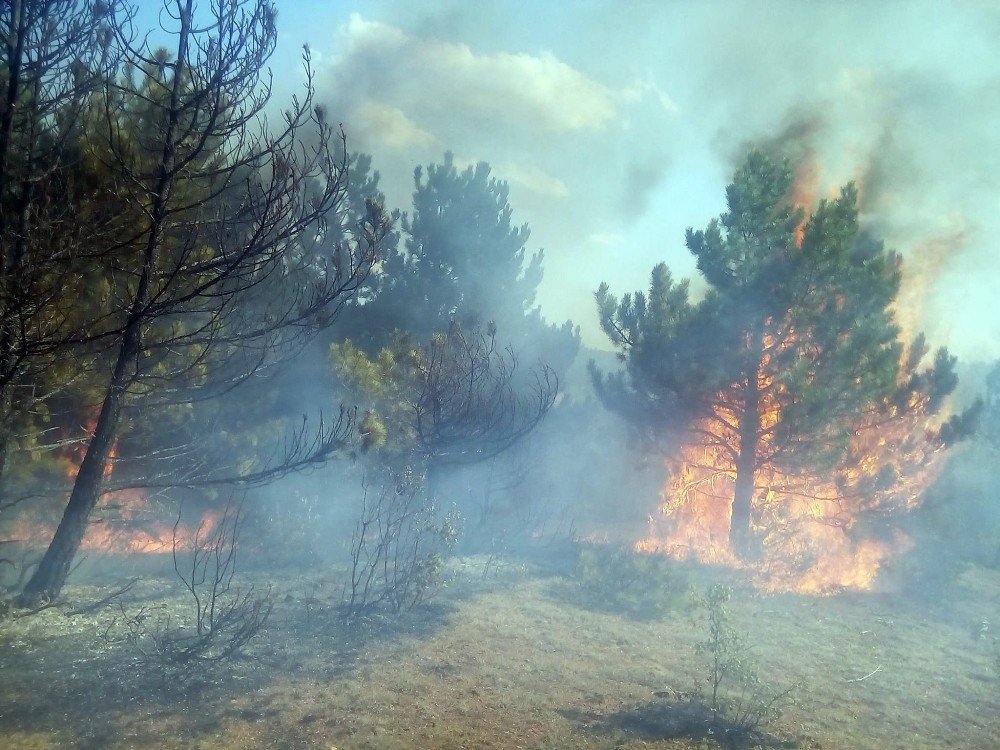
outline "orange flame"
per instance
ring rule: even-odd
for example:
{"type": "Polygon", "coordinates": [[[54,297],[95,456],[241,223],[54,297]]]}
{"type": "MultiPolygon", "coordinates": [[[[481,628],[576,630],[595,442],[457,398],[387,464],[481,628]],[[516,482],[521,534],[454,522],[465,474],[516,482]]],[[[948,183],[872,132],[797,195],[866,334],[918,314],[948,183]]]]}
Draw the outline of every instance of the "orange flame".
{"type": "MultiPolygon", "coordinates": [[[[729,536],[736,475],[734,462],[727,448],[740,442],[722,393],[718,399],[722,413],[695,426],[694,433],[716,436],[700,444],[687,446],[665,462],[669,477],[662,491],[658,511],[649,517],[647,537],[635,544],[635,550],[748,570],[761,589],[823,595],[838,591],[870,589],[886,561],[910,548],[911,540],[888,522],[894,514],[918,507],[925,489],[939,476],[943,462],[939,443],[928,438],[935,423],[926,396],[913,396],[910,403],[871,412],[852,434],[847,457],[828,473],[784,471],[767,464],[756,473],[751,526],[764,547],[759,560],[747,563],[730,549],[729,536]]],[[[810,148],[797,162],[788,201],[803,214],[794,234],[795,245],[801,248],[810,210],[824,190],[822,164],[810,148]]],[[[762,377],[758,383],[764,396],[759,425],[762,453],[768,453],[770,428],[779,422],[780,412],[773,392],[768,400],[770,382],[762,377]]],[[[905,285],[903,330],[915,331],[914,297],[926,291],[926,280],[919,274],[905,285]]],[[[923,254],[937,260],[962,239],[961,226],[956,231],[927,244],[923,254]]]]}
{"type": "MultiPolygon", "coordinates": [[[[687,446],[667,462],[670,476],[663,490],[658,512],[649,518],[648,537],[634,545],[638,551],[666,553],[676,558],[749,569],[758,585],[765,590],[825,595],[845,589],[870,589],[885,560],[907,549],[911,541],[897,528],[873,531],[874,521],[918,506],[925,488],[937,477],[941,467],[940,444],[929,439],[930,419],[926,396],[914,396],[908,405],[870,413],[851,438],[848,456],[827,477],[817,472],[789,472],[767,464],[756,473],[751,526],[764,546],[760,560],[751,564],[739,558],[729,547],[731,507],[735,491],[736,466],[724,446],[736,444],[736,432],[717,423],[696,425],[696,431],[722,433],[714,444],[687,446]]],[[[762,410],[760,425],[762,435],[778,421],[779,411],[772,397],[762,410]]]]}
{"type": "Polygon", "coordinates": [[[794,172],[792,189],[789,198],[793,207],[803,211],[803,216],[795,230],[794,240],[797,247],[801,248],[807,223],[808,214],[807,207],[814,205],[819,194],[822,171],[820,163],[815,159],[814,154],[801,160],[797,164],[794,172]]]}
{"type": "MultiPolygon", "coordinates": [[[[213,511],[204,512],[197,527],[178,524],[175,531],[174,524],[165,522],[146,491],[139,489],[126,489],[105,494],[98,503],[80,546],[80,551],[116,554],[159,553],[171,552],[176,544],[177,550],[188,550],[193,546],[196,533],[203,539],[219,522],[219,514],[213,511]]],[[[46,547],[56,532],[53,524],[23,516],[10,526],[6,536],[29,547],[46,547]]],[[[72,482],[76,477],[86,452],[86,442],[68,448],[64,455],[67,462],[66,477],[72,482]]],[[[118,456],[117,441],[109,453],[109,459],[104,471],[104,478],[108,479],[113,475],[115,462],[118,456]]],[[[85,426],[86,434],[92,436],[97,422],[92,420],[85,426]]]]}

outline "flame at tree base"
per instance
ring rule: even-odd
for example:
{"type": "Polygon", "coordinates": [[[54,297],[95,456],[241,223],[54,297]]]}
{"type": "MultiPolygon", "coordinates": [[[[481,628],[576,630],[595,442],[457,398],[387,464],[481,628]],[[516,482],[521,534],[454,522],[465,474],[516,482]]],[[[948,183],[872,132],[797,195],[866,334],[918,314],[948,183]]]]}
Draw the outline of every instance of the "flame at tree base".
{"type": "Polygon", "coordinates": [[[169,553],[174,550],[185,551],[192,549],[196,533],[202,538],[211,533],[221,515],[213,510],[203,513],[196,527],[185,524],[174,525],[160,520],[160,516],[147,494],[140,490],[124,490],[108,495],[97,509],[108,511],[107,517],[93,519],[89,525],[81,545],[81,551],[117,554],[140,554],[169,553]]]}
{"type": "Polygon", "coordinates": [[[822,503],[806,503],[796,500],[789,501],[788,513],[796,519],[780,527],[769,529],[756,525],[754,530],[760,540],[760,553],[751,560],[738,556],[729,545],[729,509],[727,501],[719,500],[714,513],[702,518],[696,513],[673,515],[665,510],[649,518],[649,536],[634,545],[637,552],[665,554],[680,560],[689,560],[748,571],[758,589],[773,592],[791,592],[813,595],[827,595],[849,590],[871,589],[884,562],[906,551],[911,545],[909,538],[897,528],[890,531],[887,538],[852,538],[851,529],[834,524],[823,511],[822,503]]]}
{"type": "MultiPolygon", "coordinates": [[[[164,522],[162,509],[158,509],[148,493],[141,489],[125,489],[104,493],[94,509],[79,548],[80,552],[124,555],[166,553],[189,550],[194,546],[196,537],[203,538],[211,533],[221,517],[220,513],[211,510],[204,512],[196,526],[181,524],[179,517],[176,524],[164,522]]],[[[5,529],[4,537],[10,542],[15,542],[32,549],[46,549],[57,532],[55,524],[29,512],[23,514],[5,529]]],[[[62,460],[66,462],[65,478],[71,483],[76,479],[89,443],[84,439],[67,450],[62,460]]],[[[115,463],[118,459],[117,439],[109,454],[103,477],[108,480],[113,476],[115,463]]],[[[93,416],[86,424],[85,435],[92,437],[96,428],[97,417],[93,416]]]]}
{"type": "Polygon", "coordinates": [[[855,431],[847,458],[825,477],[817,473],[787,473],[774,466],[762,468],[756,476],[751,526],[759,546],[754,555],[737,555],[730,546],[730,527],[736,472],[725,452],[720,447],[688,446],[667,463],[669,477],[661,495],[658,511],[649,518],[648,537],[634,544],[637,551],[666,554],[675,558],[746,570],[761,590],[823,595],[849,590],[869,590],[886,561],[905,552],[913,544],[890,520],[919,506],[926,488],[939,476],[944,452],[934,430],[926,396],[916,394],[904,408],[896,407],[873,415],[855,431]]]}
{"type": "MultiPolygon", "coordinates": [[[[169,523],[162,520],[162,515],[146,493],[140,490],[123,490],[105,495],[95,509],[80,546],[80,552],[118,555],[171,553],[174,549],[185,551],[192,548],[196,534],[203,538],[210,533],[221,515],[213,510],[202,514],[197,526],[169,523]]],[[[55,526],[51,523],[24,515],[8,528],[5,537],[28,548],[45,549],[55,535],[55,526]]]]}

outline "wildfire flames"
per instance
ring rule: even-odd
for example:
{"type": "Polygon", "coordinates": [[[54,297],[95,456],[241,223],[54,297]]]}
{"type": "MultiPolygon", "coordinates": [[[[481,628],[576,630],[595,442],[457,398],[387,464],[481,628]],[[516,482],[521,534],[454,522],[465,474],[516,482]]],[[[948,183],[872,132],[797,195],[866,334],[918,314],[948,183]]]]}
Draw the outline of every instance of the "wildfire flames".
{"type": "MultiPolygon", "coordinates": [[[[80,551],[115,554],[158,553],[171,552],[174,544],[174,526],[159,519],[160,515],[147,494],[140,490],[124,490],[105,495],[97,507],[80,546],[80,551]]],[[[12,525],[6,536],[29,547],[45,548],[54,536],[55,528],[53,524],[23,517],[12,525]]],[[[187,525],[179,525],[176,531],[178,550],[191,548],[197,529],[187,525]]],[[[219,518],[215,512],[206,512],[200,520],[201,538],[210,532],[219,518]]]]}
{"type": "MultiPolygon", "coordinates": [[[[762,589],[822,595],[846,589],[869,589],[885,560],[906,550],[911,543],[902,531],[890,525],[895,514],[915,508],[941,469],[941,444],[931,438],[934,419],[926,395],[912,394],[909,403],[872,410],[854,430],[846,456],[837,467],[825,472],[783,469],[763,459],[755,476],[751,526],[762,546],[759,559],[748,563],[730,548],[730,527],[737,469],[727,448],[740,442],[722,393],[718,398],[722,415],[695,425],[691,433],[715,436],[696,445],[685,447],[667,461],[668,479],[662,491],[658,510],[649,519],[648,537],[635,545],[636,551],[664,553],[677,558],[752,570],[756,582],[762,589]]],[[[773,427],[781,418],[771,382],[763,375],[757,380],[762,397],[759,423],[760,455],[768,455],[773,427]]],[[[811,205],[818,191],[819,166],[810,163],[796,171],[792,200],[795,205],[811,205]]],[[[805,221],[795,233],[796,245],[801,246],[805,221]]]]}
{"type": "MultiPolygon", "coordinates": [[[[81,545],[81,550],[119,554],[171,552],[174,546],[175,530],[173,525],[159,520],[153,504],[147,494],[140,490],[126,490],[106,495],[99,510],[105,510],[90,525],[81,545]]],[[[198,529],[179,524],[176,529],[177,550],[190,549],[198,529]]],[[[204,513],[200,521],[200,535],[203,539],[218,522],[218,514],[211,512],[204,513]]]]}
{"type": "MultiPolygon", "coordinates": [[[[907,549],[910,541],[900,530],[879,524],[892,513],[917,507],[924,490],[937,475],[941,464],[937,444],[927,438],[927,405],[918,401],[909,405],[906,413],[873,414],[854,434],[849,458],[827,478],[815,475],[784,473],[772,466],[759,471],[755,485],[753,528],[764,546],[760,561],[751,564],[740,559],[729,547],[731,503],[735,489],[735,467],[721,448],[701,446],[687,448],[668,462],[670,476],[662,493],[659,512],[649,518],[649,536],[635,545],[639,551],[667,553],[673,557],[736,567],[753,567],[757,584],[768,590],[827,595],[840,590],[870,588],[884,560],[907,549]]],[[[773,411],[762,419],[764,424],[777,418],[773,411]]]]}
{"type": "MultiPolygon", "coordinates": [[[[792,193],[790,199],[794,206],[802,208],[814,204],[820,189],[819,185],[822,172],[821,165],[815,159],[814,154],[807,158],[799,161],[795,170],[792,193]]],[[[801,248],[804,237],[806,224],[805,217],[796,228],[794,239],[796,246],[801,248]]]]}
{"type": "MultiPolygon", "coordinates": [[[[80,551],[114,554],[163,553],[173,551],[175,542],[178,550],[190,549],[197,533],[202,539],[211,532],[221,516],[213,511],[204,512],[197,526],[168,523],[162,520],[162,514],[146,491],[139,489],[126,489],[105,494],[97,506],[80,546],[80,551]]],[[[56,533],[54,525],[31,518],[23,517],[12,525],[7,536],[29,547],[46,547],[56,533]]],[[[66,477],[71,482],[76,476],[85,453],[85,447],[77,446],[66,451],[66,477]]],[[[105,474],[106,480],[112,476],[117,452],[117,445],[111,452],[105,474]]],[[[94,424],[89,424],[87,434],[93,434],[94,424]]]]}

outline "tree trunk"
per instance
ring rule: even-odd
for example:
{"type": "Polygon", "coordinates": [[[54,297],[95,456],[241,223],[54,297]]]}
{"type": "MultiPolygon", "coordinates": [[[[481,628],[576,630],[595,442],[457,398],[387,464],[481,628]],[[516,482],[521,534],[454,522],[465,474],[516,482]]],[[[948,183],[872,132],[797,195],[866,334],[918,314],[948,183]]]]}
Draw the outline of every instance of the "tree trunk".
{"type": "Polygon", "coordinates": [[[731,508],[731,521],[729,537],[730,548],[739,556],[746,558],[751,556],[753,551],[753,532],[751,526],[752,504],[755,485],[754,486],[755,471],[752,461],[745,460],[741,454],[741,459],[737,466],[734,496],[731,508]]]}
{"type": "Polygon", "coordinates": [[[2,509],[6,501],[6,472],[8,461],[9,450],[12,434],[12,422],[13,408],[12,389],[8,387],[0,389],[0,509],[2,509]]]}
{"type": "Polygon", "coordinates": [[[98,419],[93,438],[90,442],[74,483],[70,498],[54,537],[34,574],[25,586],[20,597],[20,606],[31,607],[58,596],[69,575],[71,564],[81,544],[90,515],[101,494],[101,487],[118,428],[124,395],[130,382],[129,365],[134,362],[140,348],[140,320],[135,320],[125,331],[113,374],[98,419]]]}
{"type": "Polygon", "coordinates": [[[143,261],[135,293],[123,331],[116,362],[94,433],[75,481],[69,502],[54,536],[38,568],[23,590],[20,599],[21,606],[31,606],[43,599],[52,599],[58,596],[69,574],[71,563],[82,541],[90,515],[101,494],[101,487],[117,432],[126,391],[138,373],[143,328],[148,311],[151,284],[156,265],[156,255],[165,230],[168,202],[176,176],[174,171],[181,90],[185,79],[184,62],[187,58],[192,2],[190,0],[181,12],[178,46],[159,162],[155,182],[150,193],[152,200],[149,229],[143,253],[143,261]]]}
{"type": "Polygon", "coordinates": [[[751,523],[757,466],[757,452],[760,435],[760,393],[758,379],[761,359],[763,355],[763,323],[752,327],[747,333],[748,353],[748,365],[745,370],[743,409],[739,422],[739,450],[736,465],[734,496],[731,508],[731,518],[729,538],[730,547],[739,557],[752,558],[758,553],[757,546],[751,523]]]}

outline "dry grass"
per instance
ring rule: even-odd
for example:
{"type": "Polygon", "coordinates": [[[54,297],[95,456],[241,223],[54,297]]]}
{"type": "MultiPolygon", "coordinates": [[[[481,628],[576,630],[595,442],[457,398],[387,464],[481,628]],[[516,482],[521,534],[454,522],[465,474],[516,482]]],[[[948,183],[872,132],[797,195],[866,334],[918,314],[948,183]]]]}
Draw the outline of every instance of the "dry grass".
{"type": "MultiPolygon", "coordinates": [[[[144,664],[108,629],[116,610],[68,618],[58,609],[0,625],[0,746],[7,748],[213,748],[314,748],[352,750],[391,748],[717,748],[711,737],[663,736],[684,725],[682,713],[699,674],[693,645],[704,636],[692,616],[681,609],[656,622],[638,621],[574,605],[571,588],[559,578],[509,567],[503,580],[479,581],[482,559],[463,559],[455,582],[437,605],[395,627],[376,623],[349,630],[331,610],[341,586],[335,578],[279,577],[280,595],[266,633],[252,649],[252,658],[223,666],[183,682],[144,664]]],[[[748,632],[763,672],[775,685],[801,684],[797,702],[773,729],[774,740],[809,748],[1000,748],[1000,684],[974,626],[985,617],[1000,622],[1000,575],[979,572],[965,577],[948,602],[929,605],[890,595],[846,595],[821,599],[736,592],[731,608],[738,627],[748,632]]],[[[168,579],[148,581],[130,593],[129,608],[145,605],[183,618],[186,602],[168,579]]],[[[99,598],[97,588],[78,584],[68,592],[71,599],[99,598]]]]}

